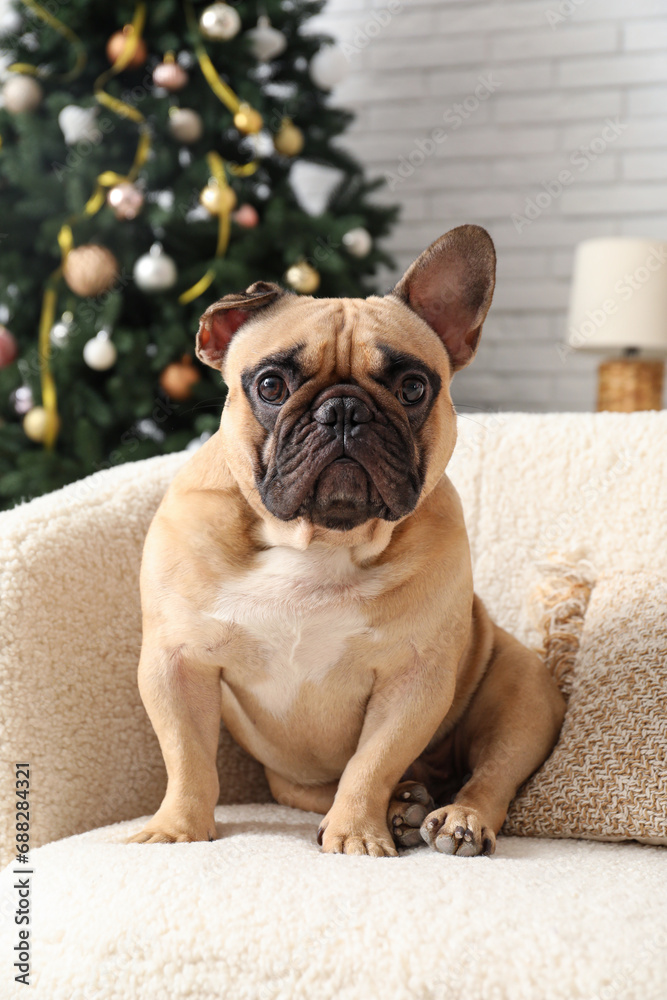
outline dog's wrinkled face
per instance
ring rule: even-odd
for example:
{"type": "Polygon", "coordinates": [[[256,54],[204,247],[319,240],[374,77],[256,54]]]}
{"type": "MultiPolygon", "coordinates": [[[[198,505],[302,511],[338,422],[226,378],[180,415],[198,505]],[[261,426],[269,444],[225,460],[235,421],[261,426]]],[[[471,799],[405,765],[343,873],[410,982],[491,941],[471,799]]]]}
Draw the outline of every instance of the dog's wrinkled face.
{"type": "Polygon", "coordinates": [[[222,370],[229,389],[222,422],[231,466],[242,488],[257,489],[265,512],[282,521],[301,519],[333,531],[349,531],[373,519],[394,522],[410,514],[442,475],[455,443],[455,418],[448,389],[452,374],[472,359],[493,291],[495,260],[491,239],[481,228],[467,225],[445,235],[416,260],[390,295],[365,299],[316,299],[288,294],[277,286],[259,282],[240,295],[224,297],[203,315],[196,348],[200,358],[222,370]]]}

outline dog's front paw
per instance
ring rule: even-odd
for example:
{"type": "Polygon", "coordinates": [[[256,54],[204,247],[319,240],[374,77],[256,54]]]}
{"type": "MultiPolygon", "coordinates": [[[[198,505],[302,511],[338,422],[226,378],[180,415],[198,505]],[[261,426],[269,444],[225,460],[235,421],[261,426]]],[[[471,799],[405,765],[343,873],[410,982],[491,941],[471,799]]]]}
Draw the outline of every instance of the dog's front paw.
{"type": "Polygon", "coordinates": [[[425,785],[415,781],[403,781],[395,788],[388,808],[387,821],[394,840],[397,845],[405,848],[417,846],[423,843],[420,828],[423,821],[433,808],[435,804],[425,785]]]}
{"type": "Polygon", "coordinates": [[[217,835],[213,816],[207,817],[196,817],[181,815],[174,812],[163,813],[159,811],[139,833],[127,839],[127,843],[173,843],[205,841],[215,840],[217,835]]]}
{"type": "Polygon", "coordinates": [[[470,857],[482,854],[489,855],[494,853],[496,840],[494,830],[485,823],[483,816],[476,809],[462,805],[452,804],[429,813],[421,827],[421,836],[427,843],[441,853],[463,857],[470,857]]]}
{"type": "Polygon", "coordinates": [[[386,825],[382,826],[367,819],[354,819],[331,811],[325,818],[319,828],[317,838],[323,852],[353,855],[365,855],[375,857],[397,857],[397,852],[386,825]]]}

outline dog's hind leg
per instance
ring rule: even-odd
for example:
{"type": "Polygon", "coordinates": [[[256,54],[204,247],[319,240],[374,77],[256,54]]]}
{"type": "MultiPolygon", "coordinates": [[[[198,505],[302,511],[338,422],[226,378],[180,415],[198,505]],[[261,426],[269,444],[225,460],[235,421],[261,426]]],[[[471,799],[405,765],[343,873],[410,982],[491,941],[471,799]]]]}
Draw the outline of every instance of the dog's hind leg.
{"type": "Polygon", "coordinates": [[[499,627],[494,626],[494,647],[488,668],[456,730],[456,755],[470,776],[452,802],[430,813],[422,824],[421,833],[426,842],[442,853],[463,856],[494,853],[496,835],[502,826],[510,803],[518,788],[544,761],[555,744],[564,717],[564,702],[553,679],[539,657],[499,627]]]}

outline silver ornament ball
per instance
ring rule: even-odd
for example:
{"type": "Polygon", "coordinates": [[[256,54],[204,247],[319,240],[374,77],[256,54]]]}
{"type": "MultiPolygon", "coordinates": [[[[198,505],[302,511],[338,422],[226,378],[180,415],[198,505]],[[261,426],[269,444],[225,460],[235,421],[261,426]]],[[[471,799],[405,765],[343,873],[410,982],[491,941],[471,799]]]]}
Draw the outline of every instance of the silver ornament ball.
{"type": "Polygon", "coordinates": [[[369,232],[362,227],[357,227],[346,232],[342,239],[343,244],[348,252],[352,255],[358,258],[362,258],[368,255],[372,248],[372,238],[369,232]]]}
{"type": "Polygon", "coordinates": [[[176,265],[172,258],[164,252],[159,244],[154,244],[149,253],[142,255],[135,263],[133,273],[135,282],[142,291],[149,293],[154,293],[167,290],[175,284],[177,279],[177,270],[176,265]]]}
{"type": "Polygon", "coordinates": [[[101,330],[95,337],[86,342],[83,349],[83,357],[86,364],[92,369],[98,371],[103,371],[111,368],[117,359],[117,351],[107,332],[101,330]]]}

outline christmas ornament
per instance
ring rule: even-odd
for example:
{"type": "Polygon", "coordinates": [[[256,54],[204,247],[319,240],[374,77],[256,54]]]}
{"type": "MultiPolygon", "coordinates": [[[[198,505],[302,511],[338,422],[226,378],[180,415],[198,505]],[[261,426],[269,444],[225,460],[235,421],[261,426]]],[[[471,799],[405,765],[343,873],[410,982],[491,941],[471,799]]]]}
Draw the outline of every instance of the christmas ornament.
{"type": "Polygon", "coordinates": [[[85,244],[70,251],[66,257],[63,266],[63,275],[69,288],[78,295],[84,297],[92,297],[100,295],[108,291],[117,279],[119,274],[119,267],[118,262],[113,253],[104,246],[93,244],[85,244]]]}
{"type": "Polygon", "coordinates": [[[350,230],[342,236],[342,240],[343,244],[348,252],[355,257],[362,258],[368,255],[372,247],[372,238],[369,232],[361,226],[350,230]]]}
{"type": "Polygon", "coordinates": [[[282,155],[289,157],[297,156],[302,150],[304,145],[304,136],[302,131],[287,118],[283,118],[280,128],[274,139],[274,144],[276,151],[282,155]]]}
{"type": "Polygon", "coordinates": [[[303,294],[310,294],[318,289],[320,282],[320,275],[314,268],[305,261],[301,261],[289,268],[285,275],[286,282],[296,291],[303,294]]]}
{"type": "Polygon", "coordinates": [[[120,220],[133,220],[139,213],[143,205],[144,199],[144,194],[133,184],[128,182],[124,182],[110,189],[107,195],[107,201],[109,205],[113,210],[116,218],[120,220]]]}
{"type": "Polygon", "coordinates": [[[167,366],[160,375],[159,382],[163,390],[173,399],[179,401],[185,401],[191,396],[193,387],[200,379],[200,373],[194,368],[192,357],[184,354],[180,362],[175,362],[167,366]]]}
{"type": "Polygon", "coordinates": [[[148,418],[144,418],[136,422],[136,432],[143,438],[152,440],[158,443],[162,442],[165,438],[165,432],[152,420],[148,418]]]}
{"type": "Polygon", "coordinates": [[[225,3],[217,2],[207,7],[200,16],[199,25],[201,33],[208,39],[216,41],[224,41],[229,40],[237,34],[241,27],[241,18],[234,8],[225,3]]]}
{"type": "Polygon", "coordinates": [[[289,181],[300,207],[312,216],[320,215],[327,209],[330,199],[334,191],[342,182],[345,176],[341,170],[300,159],[291,164],[289,175],[289,181]]]}
{"type": "Polygon", "coordinates": [[[58,322],[52,327],[49,335],[51,344],[55,347],[60,348],[65,347],[69,339],[70,330],[68,325],[61,321],[58,322]]]}
{"type": "Polygon", "coordinates": [[[97,107],[83,108],[76,105],[67,105],[58,113],[58,123],[62,131],[66,144],[71,145],[83,140],[88,140],[94,143],[99,143],[102,139],[102,133],[98,127],[96,121],[99,109],[97,107]]]}
{"type": "Polygon", "coordinates": [[[319,50],[310,61],[309,70],[310,77],[317,86],[325,90],[330,90],[345,78],[349,68],[349,64],[342,50],[335,46],[328,46],[319,50]]]}
{"type": "Polygon", "coordinates": [[[17,35],[22,27],[22,20],[20,14],[12,8],[8,6],[0,15],[0,36],[5,37],[8,35],[17,35]]]}
{"type": "Polygon", "coordinates": [[[196,111],[186,108],[172,108],[170,112],[169,129],[173,137],[181,143],[190,144],[194,143],[200,139],[203,133],[203,122],[201,117],[196,111]]]}
{"type": "Polygon", "coordinates": [[[34,111],[42,101],[43,95],[42,87],[33,77],[26,75],[12,74],[4,85],[2,91],[6,110],[12,113],[25,113],[34,111]]]}
{"type": "MultiPolygon", "coordinates": [[[[42,443],[45,439],[49,419],[48,414],[45,408],[41,406],[35,406],[30,409],[24,417],[22,426],[25,434],[31,440],[38,443],[42,443]]],[[[56,425],[56,433],[59,428],[60,421],[56,413],[55,417],[56,425]]]]}
{"type": "Polygon", "coordinates": [[[263,120],[261,115],[249,105],[245,103],[241,103],[238,110],[234,115],[233,119],[235,127],[241,132],[245,134],[259,133],[263,125],[263,120]]]}
{"type": "Polygon", "coordinates": [[[232,188],[227,185],[219,186],[214,179],[210,179],[208,184],[202,190],[199,197],[200,204],[212,215],[218,215],[224,212],[228,213],[236,206],[237,198],[235,193],[232,188]]]}
{"type": "Polygon", "coordinates": [[[33,406],[33,396],[32,389],[26,385],[20,386],[10,394],[10,404],[18,416],[24,416],[33,406]]]}
{"type": "Polygon", "coordinates": [[[234,213],[232,217],[237,224],[244,228],[253,228],[259,223],[259,216],[254,206],[244,202],[234,213]]]}
{"type": "Polygon", "coordinates": [[[142,255],[135,263],[133,273],[135,282],[142,291],[149,293],[165,291],[173,286],[177,279],[177,269],[174,260],[164,252],[160,244],[156,243],[151,248],[149,253],[142,255]]]}
{"type": "Polygon", "coordinates": [[[97,333],[95,337],[87,341],[83,349],[83,357],[86,364],[92,369],[98,371],[103,371],[108,369],[113,366],[117,359],[117,351],[112,341],[108,330],[102,329],[97,333]]]}
{"type": "Polygon", "coordinates": [[[250,41],[250,48],[252,53],[258,61],[266,62],[275,58],[283,52],[287,45],[287,40],[284,34],[271,26],[270,19],[266,15],[262,15],[258,18],[257,27],[247,32],[247,36],[250,41]]]}
{"type": "Polygon", "coordinates": [[[12,333],[4,325],[0,325],[0,369],[4,368],[11,364],[16,358],[18,354],[18,345],[12,333]]]}
{"type": "Polygon", "coordinates": [[[162,63],[158,64],[153,71],[153,81],[155,85],[164,89],[170,92],[175,92],[180,90],[188,84],[189,76],[186,70],[175,61],[173,55],[167,55],[162,63]]]}
{"type": "MultiPolygon", "coordinates": [[[[245,136],[239,141],[238,146],[239,151],[250,160],[271,156],[275,151],[274,143],[272,134],[267,129],[263,129],[255,134],[245,136]]],[[[233,133],[231,138],[235,138],[235,133],[233,133]]]]}
{"type": "MultiPolygon", "coordinates": [[[[123,29],[116,32],[110,37],[107,43],[106,50],[107,57],[110,63],[115,63],[125,49],[134,30],[132,25],[126,25],[123,29]]],[[[136,47],[133,54],[126,67],[127,68],[138,68],[144,64],[147,58],[147,50],[146,45],[143,39],[139,38],[136,43],[136,47]]]]}

